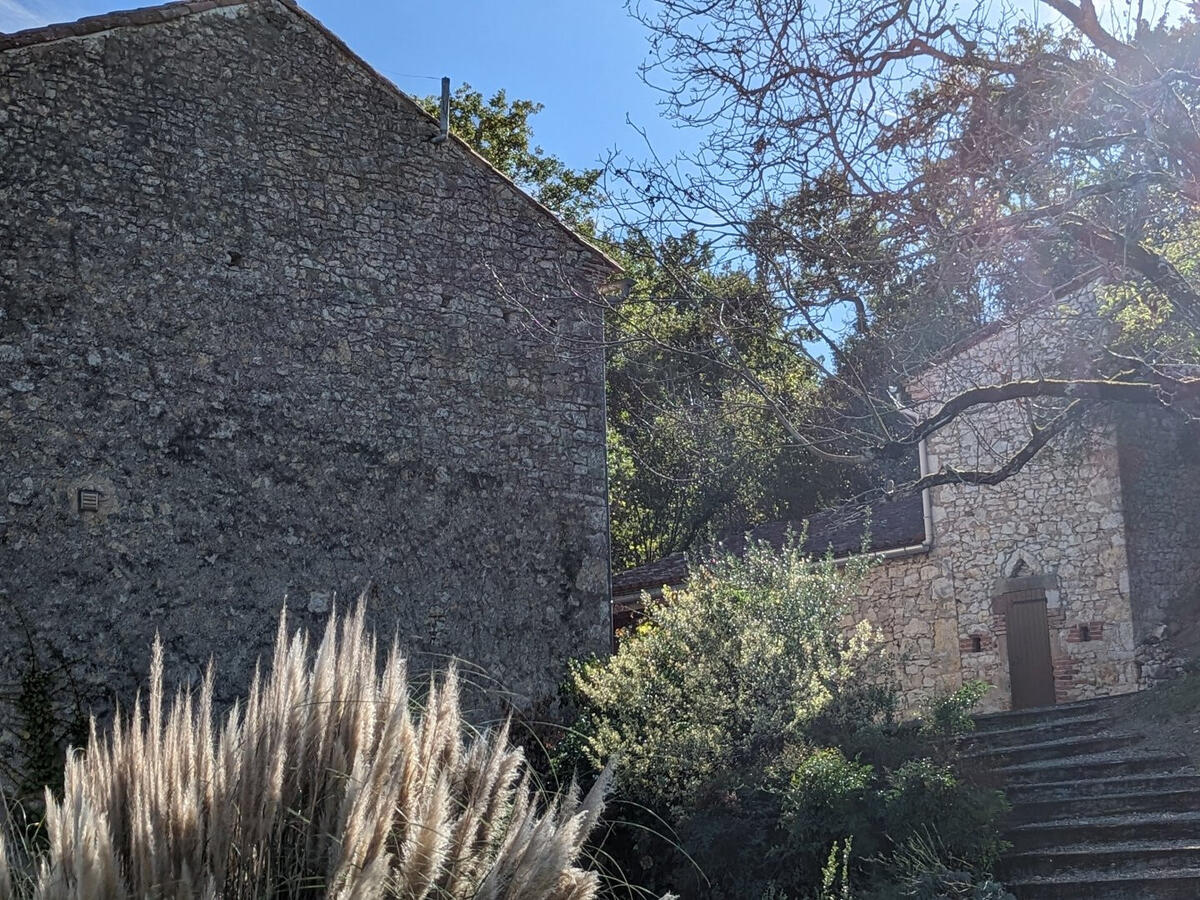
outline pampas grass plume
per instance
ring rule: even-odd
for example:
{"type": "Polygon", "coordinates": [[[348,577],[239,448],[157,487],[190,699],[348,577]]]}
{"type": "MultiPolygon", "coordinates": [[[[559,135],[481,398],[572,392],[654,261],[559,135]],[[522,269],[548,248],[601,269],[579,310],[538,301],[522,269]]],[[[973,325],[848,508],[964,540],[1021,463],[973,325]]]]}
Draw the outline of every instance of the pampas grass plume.
{"type": "Polygon", "coordinates": [[[211,666],[198,692],[181,691],[168,703],[164,699],[162,646],[155,642],[148,698],[103,736],[93,727],[88,752],[69,755],[62,801],[46,794],[45,846],[40,853],[13,853],[0,837],[0,900],[92,900],[96,898],[366,898],[518,900],[589,900],[598,894],[599,876],[577,865],[585,840],[600,815],[609,779],[606,773],[582,800],[575,786],[556,799],[535,790],[520,751],[511,747],[507,724],[494,732],[472,733],[461,720],[458,679],[453,668],[433,685],[421,710],[410,695],[404,658],[393,642],[379,670],[376,640],[367,633],[361,604],[348,616],[333,615],[315,649],[303,631],[290,636],[282,618],[269,671],[256,673],[247,697],[218,721],[214,714],[211,666]]]}

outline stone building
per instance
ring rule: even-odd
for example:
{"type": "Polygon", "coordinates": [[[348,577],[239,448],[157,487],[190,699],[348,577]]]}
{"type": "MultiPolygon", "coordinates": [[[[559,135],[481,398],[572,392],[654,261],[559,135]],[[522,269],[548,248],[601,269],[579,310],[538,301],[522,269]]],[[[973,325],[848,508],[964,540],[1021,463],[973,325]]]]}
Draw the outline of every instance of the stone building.
{"type": "MultiPolygon", "coordinates": [[[[866,578],[851,619],[873,621],[895,654],[897,676],[909,705],[977,678],[994,685],[984,702],[988,709],[1049,704],[1135,690],[1181,664],[1200,647],[1196,632],[1200,602],[1200,452],[1193,427],[1159,409],[1134,406],[1092,410],[1087,427],[1057,438],[1017,474],[995,486],[943,485],[915,498],[877,505],[871,511],[871,547],[882,559],[866,578]]],[[[910,400],[925,415],[964,390],[1018,378],[1078,374],[1094,354],[1101,324],[1085,300],[1076,308],[1043,304],[1013,322],[991,325],[944,354],[906,384],[910,400]]],[[[1031,404],[1015,401],[981,406],[931,435],[924,450],[924,472],[992,470],[1028,439],[1031,404]]],[[[629,617],[640,591],[686,580],[686,562],[679,556],[613,577],[617,621],[629,617]]],[[[827,511],[811,518],[808,539],[813,550],[843,556],[861,549],[862,524],[845,524],[845,511],[827,511]]],[[[751,535],[779,541],[784,523],[772,523],[751,535]]]]}
{"type": "Polygon", "coordinates": [[[0,36],[0,585],[2,681],[12,681],[28,636],[70,666],[87,697],[127,694],[147,666],[149,643],[162,632],[170,677],[194,678],[213,654],[226,698],[240,688],[273,635],[285,597],[293,622],[314,625],[367,590],[370,615],[384,637],[394,632],[420,665],[454,655],[469,661],[468,677],[509,692],[520,705],[553,694],[569,657],[608,650],[610,641],[603,370],[599,305],[588,302],[615,267],[458,140],[440,138],[438,123],[290,0],[195,0],[0,36]]]}

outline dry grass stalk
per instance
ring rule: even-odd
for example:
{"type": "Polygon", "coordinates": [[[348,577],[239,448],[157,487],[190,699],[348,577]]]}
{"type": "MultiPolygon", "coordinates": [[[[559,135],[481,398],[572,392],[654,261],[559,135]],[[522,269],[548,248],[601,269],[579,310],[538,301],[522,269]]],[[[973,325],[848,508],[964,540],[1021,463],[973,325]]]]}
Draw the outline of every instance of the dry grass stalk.
{"type": "Polygon", "coordinates": [[[162,648],[154,647],[149,698],[105,737],[93,731],[89,751],[68,758],[62,802],[47,796],[47,848],[25,882],[0,841],[0,900],[26,896],[43,900],[95,898],[455,898],[584,900],[596,896],[599,876],[574,865],[601,810],[606,777],[581,801],[574,787],[565,797],[547,801],[532,786],[520,752],[509,745],[507,725],[496,734],[469,735],[460,717],[457,679],[453,670],[433,686],[423,711],[414,711],[403,658],[394,642],[379,672],[375,639],[366,633],[362,607],[346,618],[332,617],[314,656],[304,632],[289,638],[281,620],[270,672],[256,675],[244,705],[234,707],[217,726],[212,710],[213,674],[210,668],[198,694],[180,692],[164,711],[162,648]]]}

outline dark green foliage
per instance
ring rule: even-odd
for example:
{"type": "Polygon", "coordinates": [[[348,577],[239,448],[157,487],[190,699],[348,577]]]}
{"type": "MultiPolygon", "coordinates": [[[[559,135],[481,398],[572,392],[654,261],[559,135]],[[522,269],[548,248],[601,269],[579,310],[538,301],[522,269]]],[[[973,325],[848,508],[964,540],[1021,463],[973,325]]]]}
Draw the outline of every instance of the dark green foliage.
{"type": "Polygon", "coordinates": [[[763,394],[790,405],[812,404],[819,388],[814,368],[793,350],[787,321],[747,272],[720,266],[714,247],[690,231],[655,242],[633,232],[609,248],[629,276],[629,293],[608,309],[608,376],[609,452],[614,570],[639,565],[771,519],[803,517],[849,491],[854,471],[824,464],[796,446],[763,394]]]}
{"type": "Polygon", "coordinates": [[[903,844],[926,832],[940,834],[942,841],[940,859],[953,858],[974,871],[989,871],[1005,847],[992,826],[1008,810],[1003,794],[966,784],[952,767],[922,758],[909,761],[886,776],[886,785],[881,792],[884,828],[891,841],[903,844]]]}
{"type": "Polygon", "coordinates": [[[88,738],[88,718],[69,664],[46,645],[35,640],[19,617],[14,615],[18,627],[26,629],[27,646],[21,661],[19,678],[14,684],[0,686],[0,732],[6,732],[16,741],[0,761],[0,776],[3,789],[35,803],[40,802],[44,788],[48,787],[57,794],[61,792],[64,756],[68,747],[85,748],[88,738]]]}
{"type": "Polygon", "coordinates": [[[971,863],[954,857],[934,830],[927,829],[916,833],[894,852],[886,862],[890,883],[868,894],[869,900],[898,900],[902,898],[915,898],[919,900],[1016,900],[1002,885],[990,878],[980,878],[972,869],[971,863]]]}
{"type": "Polygon", "coordinates": [[[852,838],[857,856],[870,852],[875,841],[871,819],[874,796],[875,768],[871,765],[847,760],[838,748],[820,748],[800,758],[785,793],[781,819],[783,843],[781,849],[795,868],[801,886],[811,883],[815,865],[822,861],[831,846],[839,840],[852,838]]]}
{"type": "MultiPolygon", "coordinates": [[[[817,897],[836,847],[846,854],[838,861],[853,889],[847,896],[876,898],[923,897],[936,900],[1000,900],[1007,895],[986,876],[1003,848],[996,825],[1008,808],[1001,793],[969,783],[953,767],[916,754],[949,755],[945,747],[932,742],[928,732],[918,726],[873,724],[844,743],[872,750],[850,758],[838,747],[788,748],[766,768],[726,772],[697,791],[694,802],[671,818],[668,811],[625,805],[602,851],[611,854],[626,878],[656,891],[674,890],[683,896],[724,900],[765,897],[800,900],[817,897]],[[904,760],[896,768],[881,764],[880,760],[904,760]]],[[[822,896],[841,898],[841,874],[832,893],[825,889],[822,896]]]]}
{"type": "Polygon", "coordinates": [[[925,725],[932,733],[947,737],[954,737],[974,731],[974,722],[970,712],[982,699],[991,687],[985,681],[976,680],[964,684],[962,688],[950,694],[938,698],[928,706],[924,717],[925,725]]]}
{"type": "MultiPolygon", "coordinates": [[[[504,90],[498,90],[489,99],[465,82],[453,94],[450,112],[451,132],[466,142],[497,169],[572,226],[589,233],[593,230],[591,219],[599,200],[598,182],[601,174],[599,169],[573,170],[532,142],[533,133],[528,119],[543,110],[542,104],[523,99],[509,100],[504,90]]],[[[431,115],[438,115],[440,99],[431,95],[419,101],[431,115]]]]}

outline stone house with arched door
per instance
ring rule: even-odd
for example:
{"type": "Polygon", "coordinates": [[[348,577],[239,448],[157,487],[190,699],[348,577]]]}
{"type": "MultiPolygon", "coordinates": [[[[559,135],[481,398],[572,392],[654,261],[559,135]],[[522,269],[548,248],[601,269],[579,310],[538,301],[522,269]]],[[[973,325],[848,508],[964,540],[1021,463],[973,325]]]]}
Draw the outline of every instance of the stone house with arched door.
{"type": "MultiPolygon", "coordinates": [[[[892,652],[907,706],[979,678],[994,686],[983,702],[986,709],[1035,706],[1132,691],[1177,667],[1200,647],[1195,631],[1200,601],[1200,453],[1196,431],[1184,418],[1157,407],[1128,405],[1093,409],[1086,426],[1058,437],[1019,472],[995,486],[950,484],[870,509],[872,548],[882,559],[866,578],[851,618],[877,624],[892,652]]],[[[969,388],[1015,379],[1078,373],[1097,353],[1100,319],[1068,305],[1041,304],[1014,320],[990,325],[938,357],[905,384],[910,401],[924,414],[969,388]]],[[[1030,401],[983,404],[929,436],[922,463],[926,472],[993,469],[1023,444],[1039,411],[1030,401]]],[[[686,580],[686,561],[677,557],[614,576],[614,598],[618,621],[636,607],[639,593],[686,580]]],[[[809,519],[808,545],[815,551],[843,556],[859,551],[861,519],[828,510],[809,519]]],[[[751,531],[751,537],[779,541],[790,523],[772,523],[751,531]]]]}

